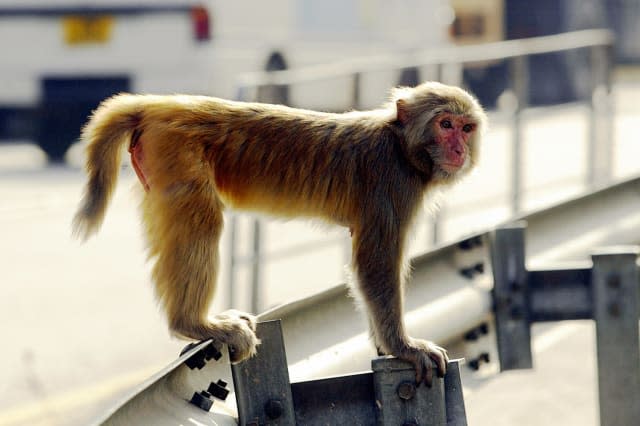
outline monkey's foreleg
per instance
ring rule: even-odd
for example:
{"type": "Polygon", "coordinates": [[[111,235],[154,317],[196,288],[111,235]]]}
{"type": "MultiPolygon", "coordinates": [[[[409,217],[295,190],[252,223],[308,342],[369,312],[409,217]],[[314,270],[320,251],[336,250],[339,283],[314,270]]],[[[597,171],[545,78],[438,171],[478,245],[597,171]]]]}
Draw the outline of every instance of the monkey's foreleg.
{"type": "Polygon", "coordinates": [[[375,345],[380,352],[411,362],[415,366],[417,383],[424,382],[430,387],[433,379],[433,362],[436,365],[438,376],[444,376],[448,359],[446,350],[432,342],[409,337],[405,329],[403,318],[403,302],[401,245],[394,233],[385,233],[372,230],[354,233],[353,252],[353,260],[358,282],[358,286],[367,307],[375,345]]]}
{"type": "Polygon", "coordinates": [[[178,181],[161,190],[153,186],[146,196],[143,206],[151,256],[157,258],[153,270],[153,276],[159,298],[166,312],[171,330],[178,335],[197,340],[213,339],[229,346],[232,362],[238,362],[255,354],[259,340],[255,334],[256,317],[237,311],[228,311],[207,319],[208,307],[215,291],[218,263],[218,245],[223,224],[222,205],[208,182],[195,181],[187,182],[178,181]]]}

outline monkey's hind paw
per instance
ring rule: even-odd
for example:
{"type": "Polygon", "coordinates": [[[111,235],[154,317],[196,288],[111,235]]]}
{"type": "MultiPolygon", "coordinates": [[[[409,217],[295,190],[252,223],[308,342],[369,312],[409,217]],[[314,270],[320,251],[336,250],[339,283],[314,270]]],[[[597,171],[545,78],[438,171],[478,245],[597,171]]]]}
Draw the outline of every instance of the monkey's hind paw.
{"type": "Polygon", "coordinates": [[[215,316],[213,321],[217,328],[220,328],[223,333],[222,343],[228,344],[230,357],[232,363],[237,363],[256,355],[256,349],[260,342],[255,333],[257,320],[255,316],[236,310],[229,310],[215,316]]]}
{"type": "Polygon", "coordinates": [[[425,340],[411,338],[408,347],[397,357],[411,362],[414,366],[416,371],[416,383],[420,383],[424,381],[427,386],[431,387],[433,380],[434,363],[437,370],[438,377],[444,377],[449,359],[445,349],[432,342],[425,340]]]}

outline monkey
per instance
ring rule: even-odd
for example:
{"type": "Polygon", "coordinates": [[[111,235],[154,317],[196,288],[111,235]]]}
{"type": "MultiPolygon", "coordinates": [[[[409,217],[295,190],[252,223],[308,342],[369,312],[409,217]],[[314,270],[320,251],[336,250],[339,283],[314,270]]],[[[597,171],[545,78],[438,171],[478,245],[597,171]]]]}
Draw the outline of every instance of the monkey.
{"type": "Polygon", "coordinates": [[[409,270],[404,249],[410,227],[427,196],[455,183],[476,166],[486,117],[478,101],[464,89],[428,81],[413,88],[399,87],[392,90],[389,101],[376,110],[339,113],[319,112],[278,105],[232,101],[207,96],[118,94],[100,103],[81,132],[81,140],[87,144],[86,170],[88,177],[84,195],[74,219],[74,234],[85,240],[100,228],[117,180],[124,145],[128,142],[132,165],[144,189],[142,212],[149,257],[155,261],[152,272],[157,296],[167,316],[169,328],[178,337],[197,340],[211,339],[228,346],[233,364],[254,355],[259,341],[255,334],[256,318],[250,314],[232,310],[210,317],[208,311],[217,281],[218,245],[223,226],[223,212],[226,207],[261,212],[286,218],[315,218],[347,228],[351,231],[353,284],[368,314],[370,333],[379,354],[391,355],[410,362],[416,370],[416,382],[431,385],[435,369],[440,378],[445,374],[448,355],[445,349],[429,341],[410,337],[403,322],[404,286],[409,270]]]}

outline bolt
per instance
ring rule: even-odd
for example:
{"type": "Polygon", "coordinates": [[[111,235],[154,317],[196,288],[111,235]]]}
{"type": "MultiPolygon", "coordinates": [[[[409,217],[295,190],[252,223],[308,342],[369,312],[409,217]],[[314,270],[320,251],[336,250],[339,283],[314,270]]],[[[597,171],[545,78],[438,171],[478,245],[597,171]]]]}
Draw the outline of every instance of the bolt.
{"type": "Polygon", "coordinates": [[[468,279],[472,279],[475,273],[475,271],[473,267],[468,267],[470,268],[461,268],[459,271],[459,273],[463,276],[468,279]]]}
{"type": "Polygon", "coordinates": [[[219,379],[217,383],[211,382],[207,390],[210,394],[217,398],[225,401],[229,393],[229,389],[226,389],[227,383],[219,379]]]}
{"type": "Polygon", "coordinates": [[[467,341],[476,341],[479,337],[479,331],[476,329],[472,329],[474,330],[471,330],[464,335],[464,339],[467,341]]]}
{"type": "Polygon", "coordinates": [[[273,420],[277,419],[282,416],[283,412],[283,406],[281,401],[276,399],[271,399],[265,404],[264,409],[266,414],[269,418],[273,420]]]}
{"type": "Polygon", "coordinates": [[[616,317],[620,316],[621,312],[621,308],[619,303],[615,302],[613,302],[608,305],[608,312],[611,316],[616,317]]]}
{"type": "Polygon", "coordinates": [[[471,370],[475,371],[479,370],[479,365],[480,363],[478,358],[473,359],[469,360],[467,364],[471,370]]]}
{"type": "Polygon", "coordinates": [[[515,306],[513,308],[512,306],[510,313],[511,319],[516,320],[520,320],[524,319],[524,315],[525,315],[523,307],[515,306]]]}
{"type": "Polygon", "coordinates": [[[524,289],[524,285],[520,282],[516,281],[512,281],[511,283],[510,281],[509,287],[511,291],[516,292],[522,291],[524,289]]]}
{"type": "Polygon", "coordinates": [[[210,395],[205,391],[200,392],[195,392],[191,398],[190,403],[196,406],[205,411],[209,411],[214,403],[209,398],[210,395]]]}
{"type": "Polygon", "coordinates": [[[486,323],[482,323],[478,328],[481,334],[486,335],[488,334],[489,330],[489,325],[486,323]]]}
{"type": "Polygon", "coordinates": [[[416,392],[415,384],[412,382],[406,381],[399,384],[397,388],[397,393],[400,398],[404,400],[410,400],[415,396],[416,392]]]}
{"type": "Polygon", "coordinates": [[[217,362],[222,356],[222,354],[218,348],[212,343],[211,343],[204,349],[205,353],[205,359],[208,361],[212,359],[212,358],[216,360],[217,362]]]}
{"type": "Polygon", "coordinates": [[[473,243],[471,239],[460,241],[458,245],[459,249],[464,250],[469,250],[473,247],[473,243]]]}
{"type": "Polygon", "coordinates": [[[608,287],[616,289],[616,288],[620,288],[621,283],[620,276],[617,274],[613,274],[607,277],[607,285],[608,287]]]}
{"type": "Polygon", "coordinates": [[[475,247],[478,246],[482,246],[483,244],[482,237],[480,236],[475,236],[477,237],[472,237],[466,240],[462,241],[458,244],[459,249],[464,250],[470,250],[475,247]]]}
{"type": "Polygon", "coordinates": [[[201,350],[200,350],[185,361],[185,364],[191,369],[202,369],[206,364],[205,353],[201,350]]]}
{"type": "Polygon", "coordinates": [[[184,355],[186,353],[200,343],[198,342],[194,342],[187,344],[181,351],[179,355],[180,356],[184,355]]]}

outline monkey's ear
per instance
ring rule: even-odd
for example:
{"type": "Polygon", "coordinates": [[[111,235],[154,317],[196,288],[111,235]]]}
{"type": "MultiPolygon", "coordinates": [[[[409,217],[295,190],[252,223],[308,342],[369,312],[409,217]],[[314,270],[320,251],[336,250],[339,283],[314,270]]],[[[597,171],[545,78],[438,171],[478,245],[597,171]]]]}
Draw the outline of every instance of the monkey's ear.
{"type": "Polygon", "coordinates": [[[409,110],[407,102],[405,99],[400,98],[396,100],[397,117],[397,121],[401,123],[402,125],[406,125],[409,121],[409,110]]]}

